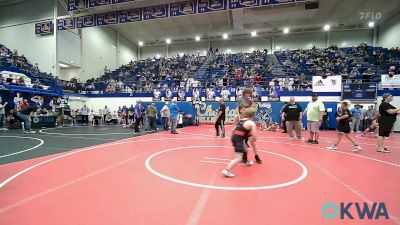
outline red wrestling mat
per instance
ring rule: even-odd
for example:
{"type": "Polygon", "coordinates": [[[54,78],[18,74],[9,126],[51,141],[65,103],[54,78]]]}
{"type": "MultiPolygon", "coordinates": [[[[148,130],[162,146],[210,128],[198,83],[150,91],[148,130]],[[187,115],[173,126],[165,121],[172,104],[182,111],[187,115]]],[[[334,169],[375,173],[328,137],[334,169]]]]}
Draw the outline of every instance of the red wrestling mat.
{"type": "MultiPolygon", "coordinates": [[[[400,186],[400,135],[394,134],[386,143],[393,153],[385,154],[376,152],[376,140],[373,135],[356,138],[363,150],[359,153],[352,153],[350,142],[342,142],[336,151],[324,150],[333,142],[335,131],[322,132],[319,146],[297,141],[289,141],[288,136],[277,132],[262,131],[258,143],[263,164],[250,167],[240,166],[234,168],[235,178],[224,178],[220,172],[234,155],[229,138],[221,139],[215,138],[212,126],[202,126],[181,129],[179,135],[161,133],[144,136],[77,150],[61,154],[0,166],[0,224],[9,225],[35,224],[46,225],[95,225],[138,224],[142,225],[163,224],[175,225],[182,224],[230,224],[307,224],[399,224],[400,206],[400,197],[398,193],[400,186]],[[378,220],[366,218],[360,219],[355,202],[363,207],[364,201],[371,210],[374,202],[383,203],[390,219],[385,219],[382,213],[378,220]],[[328,201],[338,205],[337,217],[330,220],[323,216],[322,209],[328,201]],[[346,210],[355,219],[350,219],[346,213],[341,220],[341,204],[354,203],[346,210]]],[[[336,212],[331,206],[325,211],[328,216],[336,212]]],[[[374,219],[378,209],[378,204],[373,212],[374,219]]],[[[251,149],[248,157],[254,159],[251,149]]],[[[227,127],[228,135],[232,127],[227,127]]],[[[306,139],[309,133],[303,132],[306,139]]]]}

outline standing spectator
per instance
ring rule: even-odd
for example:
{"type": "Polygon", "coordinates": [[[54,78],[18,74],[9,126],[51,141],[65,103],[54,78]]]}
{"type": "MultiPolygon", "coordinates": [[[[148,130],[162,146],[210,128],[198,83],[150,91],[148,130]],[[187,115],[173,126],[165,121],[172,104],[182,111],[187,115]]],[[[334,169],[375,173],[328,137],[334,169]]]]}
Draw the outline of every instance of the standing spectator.
{"type": "Polygon", "coordinates": [[[108,108],[107,107],[106,105],[102,111],[101,112],[104,125],[106,122],[106,118],[107,116],[110,112],[108,108]]]}
{"type": "Polygon", "coordinates": [[[376,113],[376,111],[374,110],[372,105],[370,105],[369,107],[368,105],[368,109],[365,113],[365,123],[364,127],[367,128],[369,128],[371,125],[373,120],[374,120],[376,113]]]}
{"type": "Polygon", "coordinates": [[[378,146],[377,151],[379,152],[386,153],[390,153],[390,150],[384,147],[384,139],[390,136],[390,134],[392,131],[393,126],[396,120],[397,115],[400,113],[400,109],[397,109],[392,105],[389,103],[393,100],[393,96],[390,94],[386,93],[382,96],[383,98],[381,105],[380,103],[379,110],[380,115],[379,124],[379,134],[377,140],[377,144],[378,146]]]}
{"type": "Polygon", "coordinates": [[[313,144],[319,144],[318,140],[319,138],[319,131],[320,123],[322,122],[323,118],[323,113],[325,110],[324,104],[322,102],[318,101],[318,94],[314,93],[313,95],[312,93],[312,101],[308,104],[306,109],[303,113],[307,115],[307,129],[309,130],[310,134],[309,140],[306,142],[313,144]]]}
{"type": "Polygon", "coordinates": [[[360,124],[359,129],[360,131],[364,131],[366,128],[365,126],[364,128],[365,120],[365,115],[366,111],[363,107],[363,105],[360,105],[361,116],[360,120],[360,124]]]}
{"type": "Polygon", "coordinates": [[[300,83],[300,79],[298,75],[297,75],[293,78],[292,89],[296,91],[299,90],[300,83]]]}
{"type": "Polygon", "coordinates": [[[283,109],[289,104],[288,102],[284,102],[285,105],[282,107],[280,112],[281,116],[281,126],[283,130],[282,133],[287,133],[286,118],[286,114],[283,113],[283,109]]]}
{"type": "Polygon", "coordinates": [[[220,99],[219,101],[220,105],[217,116],[217,119],[215,125],[216,133],[216,137],[219,137],[224,138],[225,136],[225,125],[224,127],[225,121],[226,107],[224,104],[224,99],[220,99]],[[221,137],[220,134],[220,127],[221,129],[221,137]]]}
{"type": "Polygon", "coordinates": [[[17,92],[15,97],[14,97],[13,101],[15,105],[15,106],[14,108],[18,110],[19,110],[21,105],[23,102],[23,98],[21,97],[19,92],[17,92]]]}
{"type": "Polygon", "coordinates": [[[157,115],[158,113],[156,108],[155,103],[151,103],[148,107],[147,112],[148,125],[148,129],[153,129],[151,130],[157,131],[157,115]]]}
{"type": "Polygon", "coordinates": [[[5,102],[3,105],[2,100],[2,99],[0,96],[0,130],[6,130],[3,127],[4,123],[5,113],[5,107],[7,106],[8,102],[5,102]]]}
{"type": "Polygon", "coordinates": [[[177,130],[176,132],[177,124],[177,120],[179,112],[179,109],[176,103],[177,102],[175,98],[170,105],[169,107],[170,113],[171,129],[171,133],[174,134],[178,134],[177,130]]]}
{"type": "Polygon", "coordinates": [[[133,132],[138,133],[139,133],[140,118],[142,118],[141,101],[142,100],[137,100],[136,105],[134,107],[134,119],[135,123],[134,127],[135,131],[133,132]]]}
{"type": "Polygon", "coordinates": [[[164,131],[168,131],[169,129],[169,120],[170,114],[169,107],[170,103],[168,102],[167,101],[163,107],[160,112],[161,114],[162,122],[164,131]]]}
{"type": "Polygon", "coordinates": [[[83,125],[89,125],[89,116],[90,110],[85,104],[81,110],[82,115],[83,125]]]}
{"type": "Polygon", "coordinates": [[[323,119],[322,124],[320,129],[323,130],[329,130],[329,114],[327,110],[326,108],[323,114],[323,119]]]}
{"type": "Polygon", "coordinates": [[[302,136],[301,131],[301,127],[300,122],[302,119],[302,110],[301,106],[297,103],[295,102],[295,98],[291,96],[289,104],[286,104],[282,111],[283,116],[285,116],[285,118],[286,128],[289,135],[290,140],[294,140],[294,137],[292,132],[294,127],[295,131],[298,139],[303,141],[305,140],[302,136]]]}
{"type": "Polygon", "coordinates": [[[351,112],[353,119],[352,118],[351,132],[355,132],[353,131],[359,132],[360,124],[361,120],[361,116],[362,112],[361,113],[360,107],[359,105],[355,105],[355,106],[351,111],[351,112]]]}

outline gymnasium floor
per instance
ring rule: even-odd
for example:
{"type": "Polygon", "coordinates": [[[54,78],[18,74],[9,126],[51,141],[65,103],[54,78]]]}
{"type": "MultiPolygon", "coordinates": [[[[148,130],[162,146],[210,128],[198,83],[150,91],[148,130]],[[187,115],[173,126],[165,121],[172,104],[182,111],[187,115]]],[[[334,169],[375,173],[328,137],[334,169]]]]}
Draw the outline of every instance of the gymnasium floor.
{"type": "MultiPolygon", "coordinates": [[[[353,153],[349,142],[343,142],[335,152],[324,149],[331,144],[335,135],[334,131],[322,132],[319,146],[297,141],[289,141],[287,135],[279,132],[265,131],[261,133],[258,143],[263,164],[250,167],[240,166],[234,169],[237,178],[225,178],[219,173],[234,155],[229,138],[221,139],[214,137],[212,125],[179,129],[180,135],[174,135],[167,132],[151,133],[136,137],[131,130],[117,127],[81,127],[46,129],[34,135],[23,135],[19,132],[11,131],[0,134],[0,225],[102,225],[137,224],[141,225],[164,224],[174,225],[217,224],[272,224],[285,225],[304,224],[308,225],[331,224],[400,224],[400,134],[394,134],[386,143],[392,154],[376,153],[376,140],[373,134],[356,139],[364,149],[359,153],[353,153]],[[391,219],[386,220],[382,217],[378,220],[359,219],[355,207],[350,209],[355,220],[336,218],[328,221],[322,214],[322,206],[330,201],[336,204],[352,202],[367,203],[384,202],[391,219]]],[[[227,126],[228,137],[232,128],[227,126]]],[[[250,159],[254,158],[250,149],[250,159]]],[[[306,139],[309,132],[304,132],[306,139]]]]}

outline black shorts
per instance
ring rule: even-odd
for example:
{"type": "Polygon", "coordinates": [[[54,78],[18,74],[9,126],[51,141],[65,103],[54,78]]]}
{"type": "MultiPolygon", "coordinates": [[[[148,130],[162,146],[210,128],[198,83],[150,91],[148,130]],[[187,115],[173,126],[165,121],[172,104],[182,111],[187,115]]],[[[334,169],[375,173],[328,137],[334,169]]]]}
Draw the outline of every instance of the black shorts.
{"type": "Polygon", "coordinates": [[[232,143],[234,147],[236,153],[243,153],[247,152],[247,150],[245,146],[244,141],[232,141],[232,143]]]}
{"type": "Polygon", "coordinates": [[[350,126],[348,124],[344,125],[338,124],[337,127],[337,131],[341,133],[347,134],[351,132],[350,126]]]}
{"type": "Polygon", "coordinates": [[[394,123],[382,123],[381,125],[380,123],[379,130],[379,134],[377,135],[384,137],[389,137],[393,127],[394,123]]]}

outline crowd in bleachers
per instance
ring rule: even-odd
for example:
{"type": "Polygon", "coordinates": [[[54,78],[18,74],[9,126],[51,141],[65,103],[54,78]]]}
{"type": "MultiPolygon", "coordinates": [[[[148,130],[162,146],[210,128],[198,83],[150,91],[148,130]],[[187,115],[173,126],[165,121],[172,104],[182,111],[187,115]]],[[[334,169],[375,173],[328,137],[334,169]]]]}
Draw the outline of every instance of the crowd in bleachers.
{"type": "MultiPolygon", "coordinates": [[[[30,78],[33,82],[33,88],[37,88],[42,89],[44,85],[51,86],[55,86],[55,79],[51,73],[41,72],[37,63],[31,64],[23,54],[21,55],[18,54],[17,50],[12,51],[5,46],[0,44],[0,71],[6,71],[18,73],[23,74],[30,78]]],[[[18,77],[18,79],[14,79],[10,76],[8,79],[3,77],[4,80],[3,83],[15,85],[25,86],[25,81],[23,76],[18,77]]]]}
{"type": "Polygon", "coordinates": [[[307,77],[316,75],[324,77],[332,75],[341,75],[346,83],[362,82],[378,82],[380,79],[380,74],[387,74],[391,71],[396,74],[398,74],[396,68],[398,68],[400,64],[400,53],[397,48],[389,50],[384,48],[368,46],[367,44],[363,43],[356,47],[339,48],[335,46],[320,49],[315,47],[311,49],[307,50],[300,49],[296,50],[288,50],[275,52],[275,54],[287,73],[291,75],[303,74],[307,77]]]}

